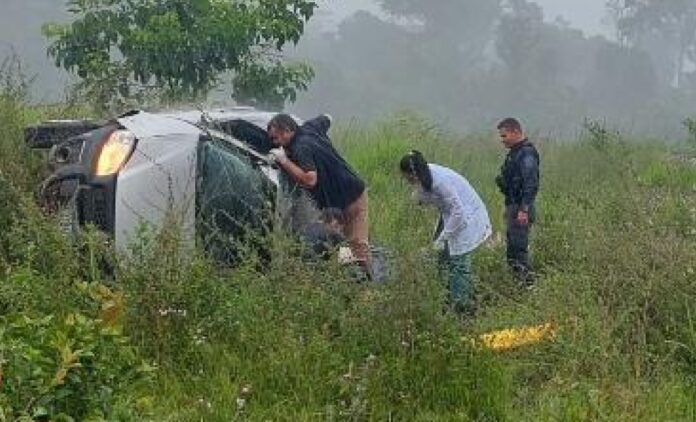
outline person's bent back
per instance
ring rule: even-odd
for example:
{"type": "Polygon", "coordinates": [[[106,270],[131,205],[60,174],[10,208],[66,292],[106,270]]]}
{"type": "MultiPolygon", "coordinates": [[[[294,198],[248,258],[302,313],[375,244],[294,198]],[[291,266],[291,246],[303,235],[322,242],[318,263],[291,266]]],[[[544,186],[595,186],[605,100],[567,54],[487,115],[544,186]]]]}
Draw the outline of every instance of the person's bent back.
{"type": "Polygon", "coordinates": [[[342,210],[345,215],[345,224],[344,233],[356,258],[367,272],[369,267],[368,198],[365,183],[335,149],[330,141],[326,132],[330,125],[330,119],[324,115],[312,120],[299,127],[292,117],[286,114],[279,114],[272,119],[268,126],[269,135],[277,148],[271,151],[272,156],[289,177],[309,192],[319,209],[334,208],[342,210]]]}

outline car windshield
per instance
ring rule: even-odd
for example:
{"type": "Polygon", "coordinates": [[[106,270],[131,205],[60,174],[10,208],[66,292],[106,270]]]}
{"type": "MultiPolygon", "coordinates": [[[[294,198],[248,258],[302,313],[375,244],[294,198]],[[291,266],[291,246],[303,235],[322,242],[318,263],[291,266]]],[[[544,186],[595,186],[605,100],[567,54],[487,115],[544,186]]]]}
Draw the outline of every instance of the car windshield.
{"type": "Polygon", "coordinates": [[[203,243],[204,248],[218,260],[233,263],[237,257],[240,245],[248,245],[261,242],[265,234],[270,230],[274,220],[276,187],[250,159],[222,141],[213,141],[202,143],[199,158],[199,173],[197,193],[197,221],[199,238],[203,243]]]}

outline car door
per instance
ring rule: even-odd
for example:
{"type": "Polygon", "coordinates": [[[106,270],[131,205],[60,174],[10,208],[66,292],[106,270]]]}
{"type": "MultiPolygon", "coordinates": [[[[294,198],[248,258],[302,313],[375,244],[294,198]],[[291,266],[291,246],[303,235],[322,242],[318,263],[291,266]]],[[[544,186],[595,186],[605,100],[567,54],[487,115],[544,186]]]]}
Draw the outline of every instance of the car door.
{"type": "Polygon", "coordinates": [[[219,262],[234,265],[245,250],[259,252],[263,255],[267,254],[268,246],[268,233],[273,229],[277,188],[258,165],[253,162],[248,155],[228,143],[213,138],[202,142],[199,149],[196,207],[197,211],[196,222],[198,239],[206,252],[219,262]]]}

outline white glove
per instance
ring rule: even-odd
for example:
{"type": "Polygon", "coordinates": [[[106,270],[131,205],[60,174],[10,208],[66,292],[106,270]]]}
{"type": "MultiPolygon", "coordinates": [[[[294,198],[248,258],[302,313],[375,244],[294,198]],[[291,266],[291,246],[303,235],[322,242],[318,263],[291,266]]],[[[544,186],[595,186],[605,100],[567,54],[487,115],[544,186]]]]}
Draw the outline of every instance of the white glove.
{"type": "Polygon", "coordinates": [[[270,150],[269,153],[270,158],[279,163],[282,163],[288,160],[287,155],[283,147],[278,147],[280,148],[275,148],[270,150]]]}
{"type": "Polygon", "coordinates": [[[352,250],[348,247],[340,247],[338,251],[338,262],[343,265],[353,263],[356,259],[354,255],[353,256],[352,250]]]}

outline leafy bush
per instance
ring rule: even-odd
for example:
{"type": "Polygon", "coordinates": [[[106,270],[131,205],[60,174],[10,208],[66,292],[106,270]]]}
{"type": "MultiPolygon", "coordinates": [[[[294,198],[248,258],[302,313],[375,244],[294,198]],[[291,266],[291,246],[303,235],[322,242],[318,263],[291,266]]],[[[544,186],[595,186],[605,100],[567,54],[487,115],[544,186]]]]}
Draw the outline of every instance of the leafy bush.
{"type": "Polygon", "coordinates": [[[0,416],[3,420],[24,419],[41,420],[97,420],[110,419],[117,411],[116,407],[125,394],[136,398],[138,386],[147,381],[148,367],[141,364],[135,352],[117,325],[110,325],[108,320],[76,313],[69,314],[63,318],[52,315],[32,317],[19,312],[0,317],[0,366],[3,376],[0,391],[0,416]]]}
{"type": "Polygon", "coordinates": [[[39,157],[28,153],[23,141],[23,130],[31,116],[31,111],[26,105],[28,94],[28,89],[31,84],[31,79],[26,76],[24,68],[18,58],[11,56],[0,63],[0,125],[3,129],[0,139],[0,174],[24,190],[31,191],[41,179],[41,161],[39,157]]]}

